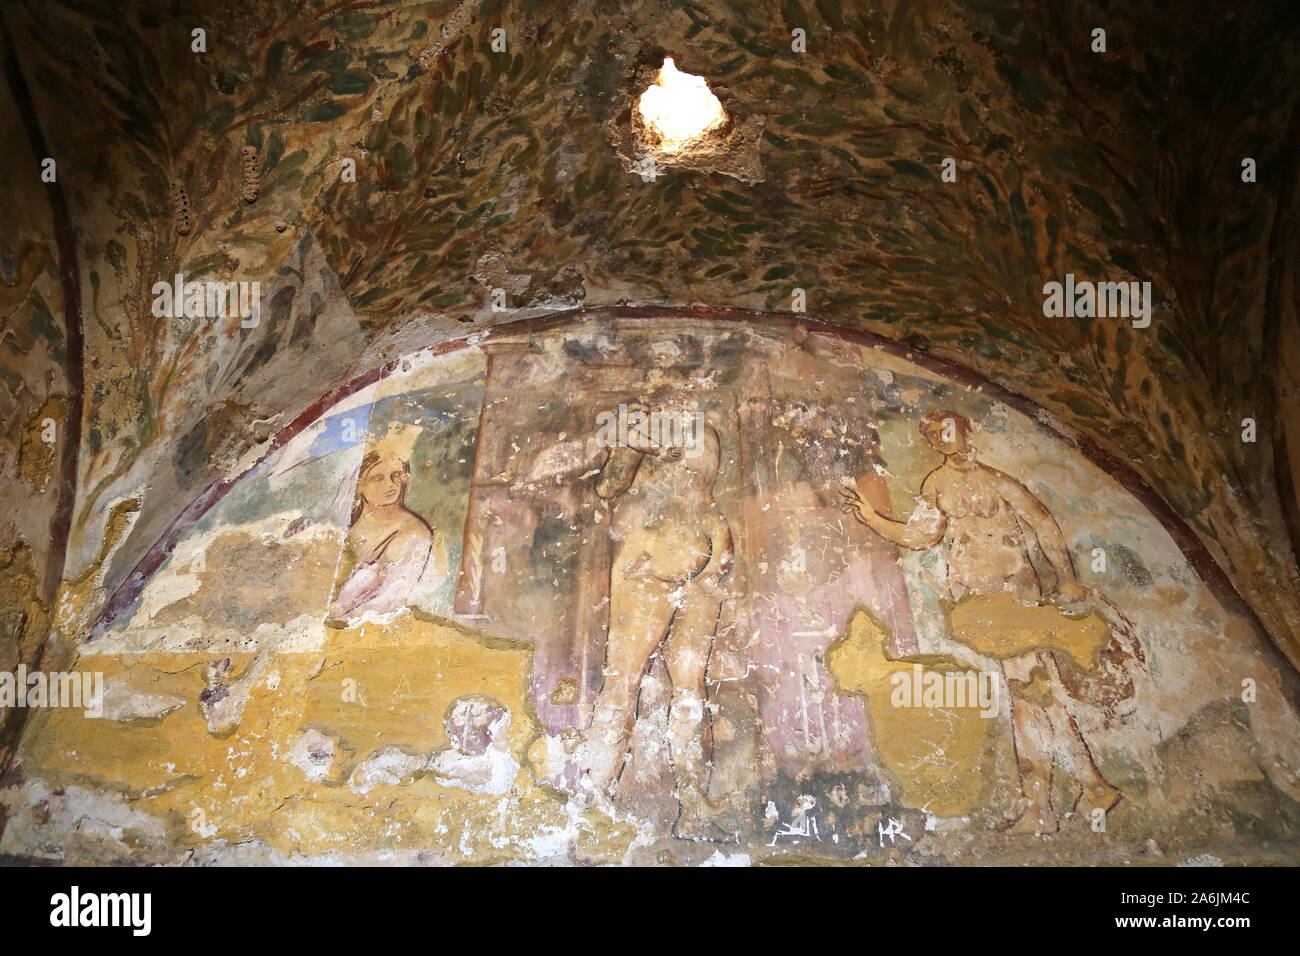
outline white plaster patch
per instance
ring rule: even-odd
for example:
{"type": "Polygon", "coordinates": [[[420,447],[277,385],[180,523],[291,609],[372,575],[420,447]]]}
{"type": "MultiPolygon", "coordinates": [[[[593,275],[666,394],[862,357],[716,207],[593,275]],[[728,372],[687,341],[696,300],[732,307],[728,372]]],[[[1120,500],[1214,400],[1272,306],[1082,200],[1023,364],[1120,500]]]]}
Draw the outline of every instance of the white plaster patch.
{"type": "Polygon", "coordinates": [[[724,855],[721,850],[716,850],[708,859],[701,863],[699,867],[747,867],[752,865],[752,859],[747,853],[737,853],[730,856],[724,855]]]}
{"type": "Polygon", "coordinates": [[[399,785],[412,781],[420,770],[424,769],[430,760],[427,755],[410,753],[395,746],[389,746],[375,752],[356,767],[350,778],[350,787],[355,793],[364,794],[382,784],[399,785]]]}
{"type": "Polygon", "coordinates": [[[186,704],[186,697],[176,694],[154,694],[138,690],[125,681],[109,681],[105,690],[102,708],[102,718],[109,720],[127,722],[162,718],[186,704]]]}

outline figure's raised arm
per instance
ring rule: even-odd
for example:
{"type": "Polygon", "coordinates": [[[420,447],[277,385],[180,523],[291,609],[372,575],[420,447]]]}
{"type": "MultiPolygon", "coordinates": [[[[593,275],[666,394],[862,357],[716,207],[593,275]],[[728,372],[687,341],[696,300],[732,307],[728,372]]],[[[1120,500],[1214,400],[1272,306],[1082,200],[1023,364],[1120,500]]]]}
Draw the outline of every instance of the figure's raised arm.
{"type": "Polygon", "coordinates": [[[841,493],[845,500],[843,510],[852,514],[879,536],[898,546],[914,550],[924,550],[935,546],[942,540],[947,524],[946,516],[934,505],[923,484],[921,495],[917,496],[917,504],[906,522],[898,521],[881,514],[859,494],[856,488],[842,487],[841,493]]]}
{"type": "Polygon", "coordinates": [[[608,456],[600,471],[596,485],[596,492],[599,497],[606,500],[614,498],[626,492],[632,485],[643,456],[641,452],[626,446],[617,446],[610,449],[608,456]]]}

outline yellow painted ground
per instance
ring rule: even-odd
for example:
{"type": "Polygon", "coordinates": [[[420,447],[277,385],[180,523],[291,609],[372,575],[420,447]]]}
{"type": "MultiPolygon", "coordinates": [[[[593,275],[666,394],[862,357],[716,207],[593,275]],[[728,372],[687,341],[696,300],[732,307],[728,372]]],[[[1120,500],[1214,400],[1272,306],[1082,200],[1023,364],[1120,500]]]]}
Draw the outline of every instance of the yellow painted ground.
{"type": "MultiPolygon", "coordinates": [[[[404,616],[384,627],[328,631],[324,652],[278,655],[253,691],[237,729],[223,740],[210,734],[197,704],[208,654],[173,652],[82,656],[79,669],[104,672],[107,682],[125,677],[140,691],[183,694],[189,703],[150,726],[89,719],[76,710],[46,710],[40,715],[48,724],[32,736],[23,762],[29,774],[53,783],[84,783],[123,792],[136,808],[168,822],[170,838],[181,848],[211,841],[261,840],[279,852],[308,854],[414,848],[472,856],[475,862],[531,858],[540,844],[567,824],[560,798],[535,785],[521,758],[538,729],[528,711],[524,683],[529,669],[528,648],[488,646],[453,629],[404,616]],[[389,744],[425,754],[448,744],[443,718],[453,700],[466,694],[484,694],[506,705],[511,711],[510,750],[521,763],[514,790],[504,797],[481,795],[425,777],[403,785],[379,785],[364,795],[353,792],[345,779],[334,785],[310,781],[286,756],[304,729],[311,727],[343,737],[354,762],[389,744]]],[[[602,826],[590,829],[583,850],[593,858],[618,859],[633,836],[629,826],[602,826]]],[[[231,673],[237,680],[252,656],[235,656],[231,673]]]]}
{"type": "Polygon", "coordinates": [[[901,801],[909,807],[924,807],[940,817],[961,816],[977,807],[985,782],[983,771],[985,749],[997,720],[981,717],[979,708],[894,707],[891,702],[893,673],[911,671],[919,662],[925,671],[964,671],[969,669],[952,657],[936,655],[893,660],[886,652],[889,631],[866,611],[859,608],[849,619],[845,637],[833,644],[827,654],[828,668],[840,691],[862,696],[868,708],[878,757],[899,788],[901,801]]]}

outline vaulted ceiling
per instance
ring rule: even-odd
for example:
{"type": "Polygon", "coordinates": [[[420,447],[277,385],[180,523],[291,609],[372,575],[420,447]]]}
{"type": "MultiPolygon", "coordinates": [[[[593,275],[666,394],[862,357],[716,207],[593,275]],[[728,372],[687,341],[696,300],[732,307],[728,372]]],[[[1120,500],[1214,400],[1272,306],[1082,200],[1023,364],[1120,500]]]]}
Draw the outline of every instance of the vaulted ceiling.
{"type": "Polygon", "coordinates": [[[867,0],[757,0],[516,2],[35,0],[3,8],[7,53],[4,288],[16,304],[7,319],[6,381],[19,425],[46,406],[21,398],[35,349],[81,366],[86,382],[61,388],[82,415],[67,563],[54,576],[87,583],[83,625],[181,510],[323,394],[394,356],[493,324],[550,311],[647,302],[790,312],[795,288],[806,290],[808,317],[886,336],[970,368],[1029,398],[1136,470],[1202,541],[1283,648],[1300,660],[1295,554],[1296,374],[1296,148],[1300,141],[1300,26],[1291,3],[867,0]],[[753,132],[731,170],[664,168],[651,180],[630,169],[631,103],[665,55],[708,81],[737,125],[753,132]],[[153,283],[179,273],[267,283],[271,332],[160,320],[151,313],[153,283]],[[1156,305],[1149,329],[1115,319],[1044,317],[1042,285],[1065,277],[1151,281],[1156,305]],[[113,506],[127,501],[135,522],[118,541],[113,506]],[[58,161],[54,188],[38,180],[42,152],[58,161]],[[1244,418],[1257,420],[1258,441],[1242,442],[1244,418]],[[944,159],[956,159],[956,182],[940,180],[944,159]],[[1256,160],[1257,182],[1242,182],[1245,157],[1256,160]],[[1106,52],[1093,52],[1093,29],[1106,30],[1106,52]],[[507,290],[506,311],[492,311],[495,288],[507,290]],[[791,49],[795,29],[806,32],[806,51],[791,49]]]}

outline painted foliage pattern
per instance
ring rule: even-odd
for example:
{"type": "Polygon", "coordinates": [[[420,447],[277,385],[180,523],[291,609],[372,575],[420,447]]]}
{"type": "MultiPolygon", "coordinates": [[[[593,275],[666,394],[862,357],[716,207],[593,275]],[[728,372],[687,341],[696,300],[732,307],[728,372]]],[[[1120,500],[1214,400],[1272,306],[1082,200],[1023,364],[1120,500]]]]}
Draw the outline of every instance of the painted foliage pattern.
{"type": "Polygon", "coordinates": [[[85,647],[78,666],[107,673],[106,719],[91,722],[48,710],[26,745],[24,788],[10,793],[5,848],[99,860],[124,853],[167,861],[193,849],[202,859],[381,858],[617,861],[793,854],[950,860],[1051,848],[1059,858],[1095,861],[1155,852],[1232,854],[1263,832],[1284,852],[1294,822],[1300,761],[1292,675],[1264,636],[1218,604],[1159,524],[1100,468],[1023,414],[901,358],[839,338],[680,320],[665,316],[567,326],[404,360],[386,377],[326,409],[316,422],[255,468],[191,529],[120,621],[85,647]],[[645,431],[636,412],[660,412],[682,427],[645,431]],[[66,829],[89,810],[116,831],[66,829]],[[1256,683],[1258,695],[1243,701],[1242,677],[1256,683]]]}
{"type": "MultiPolygon", "coordinates": [[[[108,590],[118,587],[176,512],[322,391],[398,353],[411,325],[444,337],[462,321],[492,321],[490,289],[505,289],[511,311],[666,301],[784,310],[794,286],[809,290],[815,312],[933,350],[1008,384],[1130,461],[1211,548],[1296,660],[1295,578],[1269,482],[1268,446],[1238,441],[1240,419],[1273,420],[1268,326],[1286,304],[1269,278],[1295,261],[1294,199],[1269,187],[1288,166],[1297,99],[1294,15],[1287,4],[1135,3],[1102,10],[1068,0],[998,4],[975,0],[607,2],[229,2],[212,24],[199,4],[92,2],[11,5],[4,18],[55,152],[87,159],[62,169],[83,264],[88,412],[69,569],[94,575],[113,505],[137,497],[138,512],[103,576],[108,590]],[[759,182],[668,169],[650,189],[626,169],[612,142],[627,125],[635,75],[667,53],[708,79],[730,113],[757,126],[759,182]],[[173,275],[276,282],[260,331],[200,321],[160,322],[149,313],[151,283],[173,275]],[[1039,289],[1067,273],[1153,282],[1156,323],[1146,332],[1089,319],[1043,321],[1039,289]],[[1109,25],[1110,53],[1094,56],[1086,40],[1098,17],[1109,25]],[[1240,182],[1240,156],[1258,160],[1260,183],[1240,182]],[[944,157],[958,161],[958,184],[937,181],[944,157]],[[190,29],[207,28],[206,52],[193,51],[190,29]],[[806,50],[791,51],[791,30],[806,30],[806,50]],[[505,29],[506,50],[491,50],[492,30],[505,29]]],[[[29,164],[7,181],[30,183],[29,164]]]]}

